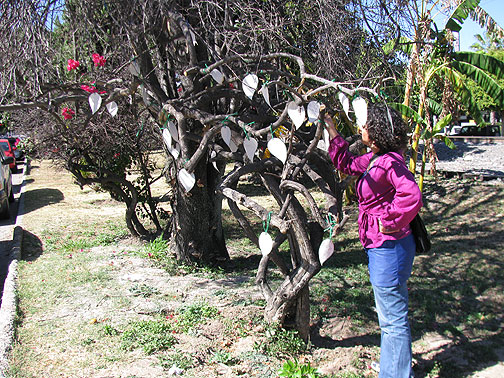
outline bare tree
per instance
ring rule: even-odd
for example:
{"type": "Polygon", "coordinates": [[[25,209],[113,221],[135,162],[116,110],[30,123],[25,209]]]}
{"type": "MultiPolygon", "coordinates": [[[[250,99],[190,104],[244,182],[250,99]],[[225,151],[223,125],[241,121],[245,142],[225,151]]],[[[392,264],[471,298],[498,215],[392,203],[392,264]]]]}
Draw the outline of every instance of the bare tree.
{"type": "MultiPolygon", "coordinates": [[[[221,202],[225,199],[248,237],[259,247],[259,239],[240,206],[247,208],[264,222],[266,235],[278,229],[269,249],[261,245],[263,256],[257,272],[257,282],[267,299],[266,319],[283,323],[292,319],[305,340],[308,336],[309,312],[308,281],[320,270],[319,249],[326,230],[336,233],[348,220],[342,212],[342,193],[348,183],[338,179],[324,149],[323,127],[318,120],[318,106],[324,103],[336,110],[341,124],[352,125],[355,116],[336,100],[338,92],[350,102],[357,96],[378,101],[386,79],[395,75],[393,60],[378,48],[385,35],[369,35],[364,28],[359,4],[351,1],[164,1],[67,1],[63,13],[59,13],[58,2],[40,2],[24,0],[16,7],[7,5],[3,12],[2,28],[12,30],[5,37],[16,52],[28,39],[36,42],[24,53],[36,57],[36,64],[25,55],[18,55],[15,65],[4,60],[1,88],[5,96],[0,110],[41,109],[54,120],[43,129],[52,141],[59,134],[64,141],[55,152],[82,184],[99,183],[128,204],[127,220],[133,233],[148,233],[135,215],[140,189],[132,187],[124,176],[130,166],[140,164],[148,147],[143,135],[151,135],[163,143],[169,163],[166,173],[173,184],[172,216],[165,230],[172,242],[172,250],[180,260],[228,258],[221,218],[221,202]],[[264,208],[239,191],[238,183],[249,174],[259,174],[262,184],[276,200],[278,210],[264,208]],[[274,292],[269,283],[267,267],[271,259],[284,275],[284,282],[274,292]],[[320,211],[306,185],[309,180],[326,196],[325,208],[320,211]],[[28,20],[15,24],[42,3],[48,6],[37,10],[37,30],[27,28],[28,20]],[[286,239],[290,247],[290,259],[284,262],[277,249],[286,239]],[[89,57],[92,51],[108,60],[105,66],[94,67],[89,57]],[[65,72],[67,58],[80,62],[79,68],[65,72]],[[64,18],[51,29],[46,24],[56,16],[64,18]],[[105,108],[118,106],[117,116],[112,118],[105,108]],[[74,114],[67,116],[61,112],[69,103],[74,114]],[[224,176],[224,167],[232,161],[233,170],[224,176]],[[300,195],[309,206],[301,206],[300,195]]],[[[147,201],[147,207],[159,233],[155,202],[147,201]]],[[[145,182],[153,180],[146,171],[145,182]]]]}

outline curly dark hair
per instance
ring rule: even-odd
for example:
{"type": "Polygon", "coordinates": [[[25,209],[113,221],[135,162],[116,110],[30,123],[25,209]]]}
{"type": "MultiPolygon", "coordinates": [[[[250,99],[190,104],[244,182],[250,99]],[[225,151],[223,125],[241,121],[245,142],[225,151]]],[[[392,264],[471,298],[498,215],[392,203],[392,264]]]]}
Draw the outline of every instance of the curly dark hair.
{"type": "Polygon", "coordinates": [[[408,127],[401,117],[400,113],[384,104],[370,104],[368,108],[368,113],[366,126],[370,139],[373,140],[377,147],[379,147],[379,154],[384,154],[388,152],[397,152],[401,153],[405,151],[408,143],[408,127]]]}

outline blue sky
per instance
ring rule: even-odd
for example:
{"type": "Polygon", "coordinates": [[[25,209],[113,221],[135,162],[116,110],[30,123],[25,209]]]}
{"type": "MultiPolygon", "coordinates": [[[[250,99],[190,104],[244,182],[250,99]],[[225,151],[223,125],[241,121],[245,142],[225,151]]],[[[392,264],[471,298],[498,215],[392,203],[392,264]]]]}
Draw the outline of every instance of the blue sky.
{"type": "MultiPolygon", "coordinates": [[[[461,30],[460,35],[460,48],[462,51],[466,50],[471,51],[470,46],[477,41],[474,37],[474,35],[479,34],[484,35],[483,29],[475,22],[468,18],[464,23],[461,30]]],[[[498,23],[501,28],[504,28],[504,4],[503,0],[481,0],[479,5],[498,23]]]]}

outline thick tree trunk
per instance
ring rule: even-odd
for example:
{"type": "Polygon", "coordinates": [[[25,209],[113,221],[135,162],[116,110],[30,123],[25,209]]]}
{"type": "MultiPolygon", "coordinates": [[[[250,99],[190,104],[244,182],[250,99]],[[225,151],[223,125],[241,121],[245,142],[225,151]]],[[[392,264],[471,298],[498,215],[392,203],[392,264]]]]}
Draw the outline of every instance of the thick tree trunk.
{"type": "Polygon", "coordinates": [[[215,193],[215,184],[218,177],[218,173],[213,166],[203,161],[194,172],[197,182],[188,194],[180,185],[176,186],[175,200],[172,204],[173,208],[173,219],[171,223],[170,235],[172,242],[172,249],[180,261],[200,261],[206,263],[229,259],[223,231],[221,215],[222,197],[215,193]]]}

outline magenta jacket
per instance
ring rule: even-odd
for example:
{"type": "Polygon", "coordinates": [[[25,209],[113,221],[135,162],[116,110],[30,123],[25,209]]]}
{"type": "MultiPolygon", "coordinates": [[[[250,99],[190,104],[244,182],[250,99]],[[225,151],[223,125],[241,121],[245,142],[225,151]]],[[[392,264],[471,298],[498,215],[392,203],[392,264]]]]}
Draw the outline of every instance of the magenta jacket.
{"type": "MultiPolygon", "coordinates": [[[[416,215],[422,206],[422,195],[414,179],[413,174],[409,171],[401,154],[393,152],[389,152],[378,157],[374,162],[370,170],[357,180],[356,191],[359,202],[359,237],[362,244],[365,248],[375,248],[380,246],[387,240],[398,240],[408,236],[411,232],[409,224],[416,215]],[[379,218],[385,228],[399,231],[389,234],[384,234],[379,231],[379,218]]],[[[331,140],[328,152],[335,167],[344,173],[350,175],[362,175],[366,170],[373,155],[371,152],[360,156],[354,155],[348,151],[348,144],[340,135],[331,140]]]]}

